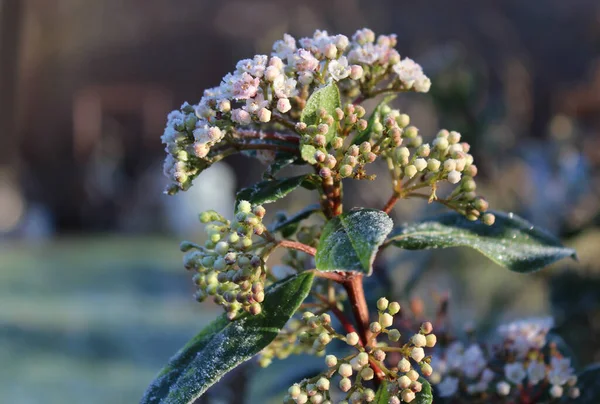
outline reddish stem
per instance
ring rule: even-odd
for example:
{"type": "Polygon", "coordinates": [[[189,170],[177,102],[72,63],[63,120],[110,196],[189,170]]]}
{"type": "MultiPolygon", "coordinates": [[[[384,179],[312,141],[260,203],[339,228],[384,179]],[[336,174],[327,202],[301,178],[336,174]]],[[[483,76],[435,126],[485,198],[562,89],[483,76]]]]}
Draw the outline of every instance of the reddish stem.
{"type": "Polygon", "coordinates": [[[279,242],[279,245],[283,247],[293,249],[304,252],[312,256],[316,255],[316,250],[315,248],[305,244],[296,241],[288,240],[283,240],[279,242]]]}
{"type": "Polygon", "coordinates": [[[386,213],[389,214],[399,199],[399,194],[395,193],[394,193],[387,202],[385,206],[384,206],[382,210],[386,213]]]}

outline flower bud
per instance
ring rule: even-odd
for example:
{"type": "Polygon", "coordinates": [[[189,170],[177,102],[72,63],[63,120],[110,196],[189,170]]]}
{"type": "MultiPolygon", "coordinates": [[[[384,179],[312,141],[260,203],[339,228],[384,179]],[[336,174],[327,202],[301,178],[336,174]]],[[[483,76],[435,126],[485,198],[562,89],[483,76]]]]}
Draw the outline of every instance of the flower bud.
{"type": "Polygon", "coordinates": [[[339,172],[340,176],[344,178],[349,177],[352,175],[353,169],[351,166],[346,164],[341,166],[339,172]]]}
{"type": "Polygon", "coordinates": [[[411,381],[415,381],[418,380],[419,376],[419,374],[420,373],[416,372],[413,368],[406,373],[406,375],[411,381]]]}
{"type": "Polygon", "coordinates": [[[378,298],[377,305],[378,310],[383,311],[384,311],[388,308],[389,302],[385,297],[383,297],[379,299],[378,298]]]}
{"type": "Polygon", "coordinates": [[[422,363],[424,364],[421,364],[421,370],[424,376],[427,377],[431,376],[431,375],[433,372],[433,370],[430,364],[426,363],[422,363]]]}
{"type": "Polygon", "coordinates": [[[352,385],[352,383],[350,379],[346,377],[345,377],[341,379],[339,383],[339,387],[342,392],[347,392],[351,389],[352,385]]]}
{"type": "Polygon", "coordinates": [[[400,304],[397,302],[391,302],[388,307],[388,311],[392,316],[396,314],[400,311],[400,304]]]}
{"type": "Polygon", "coordinates": [[[402,358],[398,363],[398,365],[397,365],[400,372],[404,373],[408,372],[411,368],[411,365],[409,360],[405,358],[402,358]]]}
{"type": "Polygon", "coordinates": [[[396,342],[400,339],[401,335],[399,331],[396,329],[390,329],[388,333],[388,337],[392,342],[396,342]]]}
{"type": "Polygon", "coordinates": [[[337,357],[334,355],[327,355],[325,358],[325,362],[328,367],[335,367],[337,364],[337,357]]]}
{"type": "Polygon", "coordinates": [[[374,359],[381,362],[381,361],[385,360],[386,356],[386,353],[380,349],[378,349],[374,351],[373,354],[374,359]]]}
{"type": "Polygon", "coordinates": [[[299,385],[300,384],[295,383],[295,384],[291,386],[288,390],[288,394],[293,398],[297,398],[301,393],[302,391],[299,385]]]}
{"type": "Polygon", "coordinates": [[[362,369],[360,373],[361,376],[363,380],[372,380],[374,377],[374,371],[369,367],[365,367],[367,368],[362,369]]]}
{"type": "Polygon", "coordinates": [[[494,215],[490,213],[485,213],[482,218],[483,223],[489,226],[493,225],[495,222],[495,215],[494,215]]]}
{"type": "Polygon", "coordinates": [[[346,335],[346,341],[348,345],[353,346],[357,345],[359,342],[359,337],[357,333],[355,332],[351,332],[346,335]]]}
{"type": "Polygon", "coordinates": [[[417,347],[411,349],[411,358],[415,360],[417,362],[421,362],[425,356],[425,354],[423,348],[417,347]]]}
{"type": "Polygon", "coordinates": [[[426,346],[426,336],[422,334],[416,334],[412,336],[411,341],[415,347],[417,347],[421,348],[425,346],[426,346]]]}
{"type": "Polygon", "coordinates": [[[357,363],[361,366],[365,366],[368,364],[369,358],[368,354],[365,352],[360,352],[356,357],[357,363]]]}
{"type": "Polygon", "coordinates": [[[434,173],[439,171],[441,164],[442,163],[438,160],[434,158],[429,158],[427,164],[428,170],[434,173]]]}
{"type": "Polygon", "coordinates": [[[450,184],[455,184],[459,182],[461,178],[461,173],[457,171],[453,170],[455,171],[450,171],[448,174],[448,182],[452,183],[450,184]]]}
{"type": "Polygon", "coordinates": [[[266,123],[270,121],[271,119],[271,111],[266,108],[261,108],[258,112],[258,117],[261,122],[266,123]]]}
{"type": "Polygon", "coordinates": [[[277,102],[277,110],[282,113],[286,113],[287,112],[291,109],[291,105],[289,99],[285,98],[280,98],[277,102]]]}
{"type": "Polygon", "coordinates": [[[423,158],[417,158],[413,163],[418,172],[421,172],[426,169],[428,165],[427,161],[423,158]]]}
{"type": "Polygon", "coordinates": [[[402,389],[405,389],[409,387],[412,381],[405,375],[404,375],[400,377],[397,382],[399,387],[402,389]]]}
{"type": "Polygon", "coordinates": [[[405,176],[409,178],[410,178],[414,177],[417,173],[418,169],[414,166],[416,165],[409,165],[405,167],[404,172],[405,176]]]}
{"type": "Polygon", "coordinates": [[[439,150],[443,151],[447,149],[448,149],[449,144],[447,139],[443,137],[437,137],[433,142],[434,147],[435,147],[439,150]]]}
{"type": "Polygon", "coordinates": [[[359,65],[352,65],[350,69],[350,78],[353,80],[358,80],[363,77],[364,72],[363,68],[359,65]]]}
{"type": "Polygon", "coordinates": [[[510,392],[510,384],[505,381],[501,381],[496,384],[496,389],[497,393],[501,396],[507,396],[510,392]]]}
{"type": "Polygon", "coordinates": [[[426,346],[430,348],[435,346],[437,341],[437,338],[435,334],[430,334],[426,336],[426,346]]]}
{"type": "Polygon", "coordinates": [[[341,364],[338,369],[338,373],[344,378],[347,378],[351,376],[353,372],[352,367],[350,364],[341,364]]]}
{"type": "Polygon", "coordinates": [[[378,322],[372,322],[369,328],[372,333],[377,334],[381,332],[382,328],[380,323],[378,322]]]}
{"type": "Polygon", "coordinates": [[[330,386],[330,382],[327,378],[321,377],[317,382],[315,385],[316,385],[316,388],[322,391],[326,391],[329,390],[330,386]]]}

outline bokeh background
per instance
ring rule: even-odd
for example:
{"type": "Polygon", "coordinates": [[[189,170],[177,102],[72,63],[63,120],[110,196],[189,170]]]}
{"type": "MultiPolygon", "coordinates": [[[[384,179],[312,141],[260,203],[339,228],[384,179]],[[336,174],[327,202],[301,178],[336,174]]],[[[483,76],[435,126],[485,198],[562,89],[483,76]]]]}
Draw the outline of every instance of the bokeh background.
{"type": "MultiPolygon", "coordinates": [[[[455,250],[413,253],[387,257],[393,296],[400,299],[450,294],[450,315],[457,329],[470,322],[484,332],[503,320],[532,315],[554,315],[558,331],[573,348],[578,367],[600,359],[600,4],[595,0],[478,1],[272,0],[0,0],[0,365],[0,403],[136,403],[149,382],[169,356],[219,312],[213,305],[194,303],[189,275],[182,269],[178,240],[198,237],[202,229],[195,217],[201,210],[213,208],[230,213],[235,190],[259,179],[261,164],[238,156],[205,171],[190,191],[170,198],[163,195],[161,134],[167,113],[185,101],[197,102],[204,88],[215,86],[239,59],[270,51],[271,44],[286,32],[298,37],[311,35],[316,28],[349,35],[366,25],[379,33],[398,33],[399,52],[420,62],[433,82],[431,94],[401,96],[397,105],[411,116],[424,134],[434,134],[440,126],[458,130],[471,144],[480,171],[479,188],[495,208],[512,211],[559,236],[579,253],[579,263],[565,261],[529,277],[507,272],[469,251],[455,250]]],[[[282,391],[290,372],[279,365],[261,373],[252,368],[229,382],[242,396],[221,385],[209,402],[267,403],[271,382],[282,391]]],[[[347,205],[382,207],[389,193],[387,180],[350,186],[347,205]]],[[[440,208],[407,202],[396,209],[393,217],[400,222],[437,212],[440,208]]],[[[273,208],[295,210],[315,197],[299,190],[293,199],[273,208]]]]}

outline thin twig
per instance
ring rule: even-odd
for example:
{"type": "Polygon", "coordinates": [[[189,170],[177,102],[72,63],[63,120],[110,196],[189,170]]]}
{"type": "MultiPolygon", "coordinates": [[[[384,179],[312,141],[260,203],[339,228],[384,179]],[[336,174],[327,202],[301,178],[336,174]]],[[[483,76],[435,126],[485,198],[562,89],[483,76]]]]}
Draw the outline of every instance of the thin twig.
{"type": "Polygon", "coordinates": [[[305,244],[296,241],[288,240],[282,240],[277,244],[285,248],[293,249],[304,252],[312,256],[315,256],[316,252],[315,248],[305,244]]]}

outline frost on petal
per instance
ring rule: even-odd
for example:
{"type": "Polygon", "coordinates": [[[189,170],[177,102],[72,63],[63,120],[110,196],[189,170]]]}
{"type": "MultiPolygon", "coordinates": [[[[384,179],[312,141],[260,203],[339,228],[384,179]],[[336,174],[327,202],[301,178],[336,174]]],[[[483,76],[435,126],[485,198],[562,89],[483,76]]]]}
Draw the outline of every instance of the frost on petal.
{"type": "Polygon", "coordinates": [[[309,51],[305,49],[299,49],[297,53],[294,56],[294,66],[298,72],[307,71],[314,71],[318,68],[319,64],[319,60],[309,51]]]}
{"type": "Polygon", "coordinates": [[[427,92],[429,89],[431,84],[430,80],[423,72],[421,66],[409,58],[406,58],[393,66],[393,69],[406,89],[413,89],[419,92],[427,92]]]}
{"type": "Polygon", "coordinates": [[[253,97],[257,94],[259,85],[261,79],[252,77],[249,73],[243,72],[240,76],[236,76],[233,81],[232,86],[233,93],[233,97],[239,100],[246,99],[253,97]]]}
{"type": "Polygon", "coordinates": [[[349,76],[351,69],[348,65],[348,61],[346,57],[342,56],[337,60],[333,60],[329,62],[328,70],[333,79],[337,81],[347,78],[349,76]]]}
{"type": "Polygon", "coordinates": [[[274,43],[272,55],[278,57],[283,60],[284,59],[290,59],[296,50],[296,43],[295,38],[288,34],[284,34],[283,40],[279,40],[274,43]]]}

